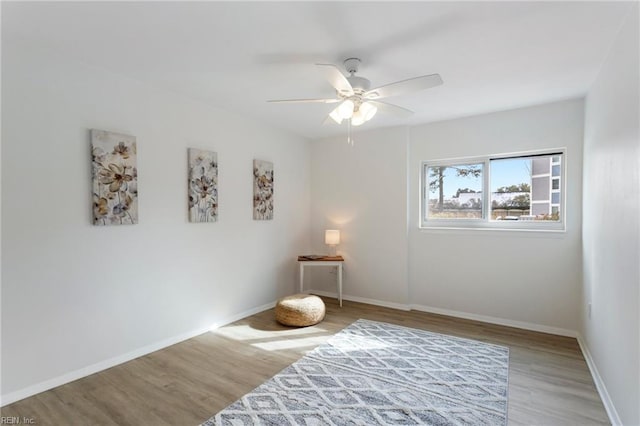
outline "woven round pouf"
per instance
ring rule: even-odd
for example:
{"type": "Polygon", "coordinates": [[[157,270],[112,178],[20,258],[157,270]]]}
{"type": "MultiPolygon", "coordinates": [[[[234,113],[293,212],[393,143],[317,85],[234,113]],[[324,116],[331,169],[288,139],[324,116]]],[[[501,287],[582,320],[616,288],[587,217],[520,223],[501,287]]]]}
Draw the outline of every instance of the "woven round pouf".
{"type": "Polygon", "coordinates": [[[284,325],[301,327],[313,325],[322,321],[325,316],[325,305],[321,298],[315,295],[299,294],[295,294],[279,300],[276,305],[275,310],[276,321],[284,325]]]}

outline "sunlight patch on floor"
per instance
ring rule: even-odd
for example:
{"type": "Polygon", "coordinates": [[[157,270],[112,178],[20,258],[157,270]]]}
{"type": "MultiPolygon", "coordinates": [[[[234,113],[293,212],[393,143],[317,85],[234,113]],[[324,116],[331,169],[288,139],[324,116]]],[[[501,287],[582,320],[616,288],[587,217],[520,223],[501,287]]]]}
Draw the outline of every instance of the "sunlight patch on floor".
{"type": "Polygon", "coordinates": [[[236,326],[227,326],[220,328],[210,330],[210,331],[227,338],[240,341],[249,340],[269,338],[281,338],[286,336],[287,338],[329,332],[325,329],[320,327],[311,327],[303,328],[272,330],[262,330],[256,329],[247,325],[238,325],[236,326]]]}
{"type": "Polygon", "coordinates": [[[320,336],[297,338],[289,338],[276,340],[251,344],[253,346],[263,350],[272,351],[293,349],[307,347],[311,347],[319,345],[325,342],[329,336],[325,335],[320,336]]]}

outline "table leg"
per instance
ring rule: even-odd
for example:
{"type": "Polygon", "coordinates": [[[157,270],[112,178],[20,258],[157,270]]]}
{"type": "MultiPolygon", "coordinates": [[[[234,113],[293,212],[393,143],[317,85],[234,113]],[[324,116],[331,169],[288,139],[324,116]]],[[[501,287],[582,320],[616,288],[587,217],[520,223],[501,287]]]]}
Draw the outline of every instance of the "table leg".
{"type": "Polygon", "coordinates": [[[302,293],[303,291],[304,272],[304,265],[301,263],[299,266],[299,292],[302,293]]]}
{"type": "Polygon", "coordinates": [[[341,308],[342,306],[342,273],[343,269],[341,264],[339,265],[338,266],[338,272],[337,276],[338,282],[338,290],[339,302],[341,308]]]}

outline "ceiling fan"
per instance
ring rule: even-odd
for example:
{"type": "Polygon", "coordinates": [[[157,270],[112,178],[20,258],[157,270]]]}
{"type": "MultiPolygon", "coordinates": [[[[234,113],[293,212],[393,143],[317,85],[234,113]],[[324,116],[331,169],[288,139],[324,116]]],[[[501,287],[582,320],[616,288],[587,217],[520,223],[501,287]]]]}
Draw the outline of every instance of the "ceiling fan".
{"type": "Polygon", "coordinates": [[[270,100],[266,102],[281,103],[324,103],[328,104],[341,103],[328,116],[325,122],[330,118],[340,125],[346,119],[349,125],[358,126],[370,120],[378,110],[396,115],[405,117],[414,114],[411,110],[379,100],[386,98],[422,90],[443,84],[443,81],[439,74],[434,74],[416,77],[392,83],[372,89],[370,81],[366,78],[355,75],[361,62],[359,58],[349,58],[344,61],[345,68],[350,76],[345,76],[335,64],[316,64],[317,68],[322,72],[327,80],[336,89],[336,97],[325,99],[300,99],[270,100]]]}

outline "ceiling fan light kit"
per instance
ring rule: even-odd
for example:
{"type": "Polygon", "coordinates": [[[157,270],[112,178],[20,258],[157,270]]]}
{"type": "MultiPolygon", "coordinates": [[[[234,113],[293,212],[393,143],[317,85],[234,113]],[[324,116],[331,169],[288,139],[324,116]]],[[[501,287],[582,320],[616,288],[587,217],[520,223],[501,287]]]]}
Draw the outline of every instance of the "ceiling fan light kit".
{"type": "Polygon", "coordinates": [[[361,62],[359,58],[348,58],[342,63],[349,74],[348,78],[334,64],[316,64],[317,68],[336,91],[336,98],[324,99],[301,99],[271,100],[267,102],[286,103],[341,103],[329,113],[329,118],[339,124],[346,120],[348,125],[348,141],[352,143],[350,132],[351,126],[359,126],[372,119],[379,109],[383,112],[406,117],[414,112],[400,106],[379,101],[380,99],[423,90],[443,84],[441,77],[437,74],[426,75],[396,82],[375,88],[370,90],[371,84],[368,79],[355,75],[361,62]]]}
{"type": "Polygon", "coordinates": [[[376,114],[377,110],[376,106],[369,102],[364,102],[358,107],[354,111],[353,115],[351,119],[351,124],[354,126],[358,126],[371,119],[376,114]]]}
{"type": "Polygon", "coordinates": [[[337,124],[341,124],[343,120],[351,120],[351,124],[354,126],[358,126],[371,119],[377,113],[377,107],[369,102],[364,102],[359,105],[348,99],[343,102],[329,114],[329,117],[333,119],[337,124]]]}

